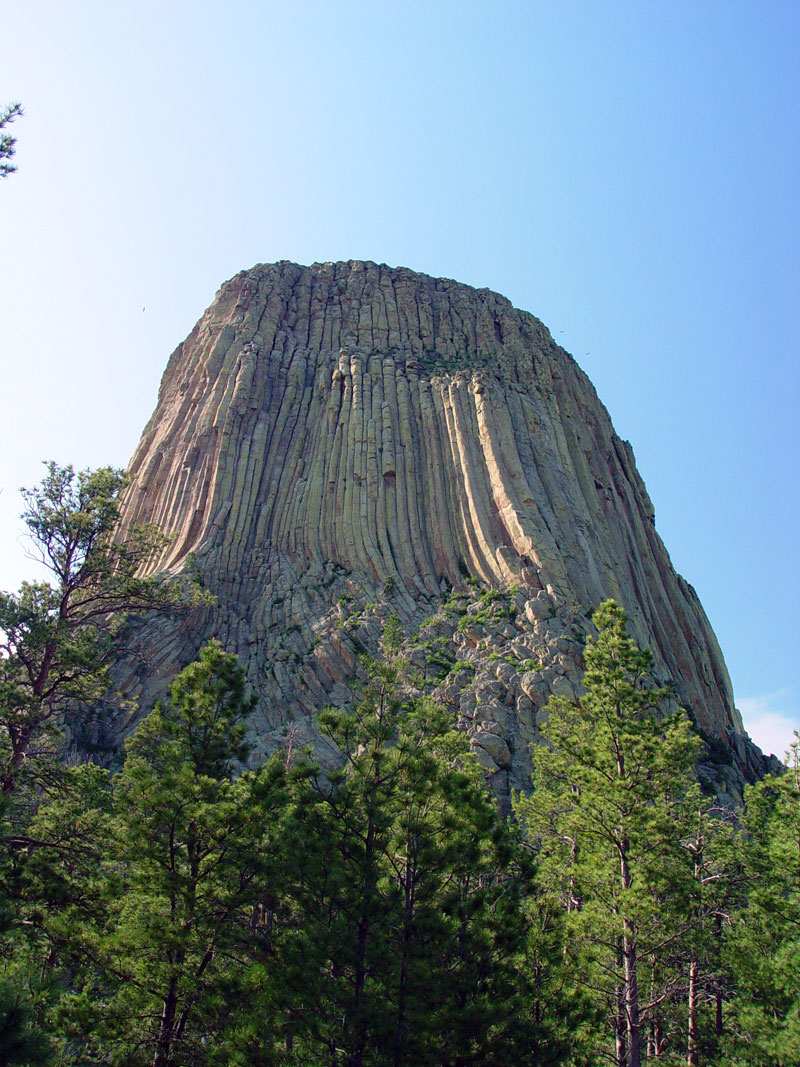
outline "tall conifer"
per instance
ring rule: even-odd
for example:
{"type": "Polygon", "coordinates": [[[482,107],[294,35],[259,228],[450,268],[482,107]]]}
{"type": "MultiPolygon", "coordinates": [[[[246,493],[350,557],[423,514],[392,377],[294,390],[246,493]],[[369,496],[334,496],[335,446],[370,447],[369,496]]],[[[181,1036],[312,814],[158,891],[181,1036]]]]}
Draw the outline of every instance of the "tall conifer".
{"type": "Polygon", "coordinates": [[[568,915],[570,936],[565,949],[610,1024],[612,1056],[618,1067],[641,1067],[646,1025],[663,1003],[672,973],[658,963],[676,952],[678,940],[692,927],[691,906],[693,863],[687,845],[694,816],[702,805],[693,770],[700,745],[684,712],[670,713],[663,709],[672,696],[670,688],[654,686],[650,678],[651,654],[638,648],[626,632],[626,616],[614,601],[605,601],[592,617],[599,636],[586,642],[585,693],[576,704],[563,697],[552,697],[541,733],[544,744],[534,748],[534,793],[518,802],[518,811],[539,847],[543,874],[558,891],[568,915]]]}

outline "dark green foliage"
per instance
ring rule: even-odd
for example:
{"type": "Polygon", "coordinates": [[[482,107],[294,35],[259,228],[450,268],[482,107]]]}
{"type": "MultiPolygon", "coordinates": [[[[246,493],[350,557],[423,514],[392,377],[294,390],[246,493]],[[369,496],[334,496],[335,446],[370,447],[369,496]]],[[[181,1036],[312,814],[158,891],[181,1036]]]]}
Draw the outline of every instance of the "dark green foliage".
{"type": "Polygon", "coordinates": [[[654,688],[648,680],[651,658],[625,634],[625,613],[612,601],[605,602],[593,616],[599,637],[586,643],[585,694],[576,706],[563,698],[550,698],[548,720],[542,731],[546,744],[534,750],[534,793],[516,806],[539,850],[541,878],[559,896],[568,915],[569,945],[586,986],[593,988],[596,1008],[608,1018],[610,1054],[624,1055],[627,1067],[638,1067],[648,1024],[665,994],[656,963],[692,925],[693,862],[686,845],[701,799],[693,771],[700,744],[684,714],[668,715],[659,708],[671,695],[669,688],[654,688]]]}
{"type": "Polygon", "coordinates": [[[735,995],[729,1013],[725,1048],[731,1064],[753,1067],[787,1067],[798,1062],[800,1051],[800,737],[792,744],[787,771],[780,777],[770,776],[746,791],[742,833],[738,839],[739,858],[746,875],[746,897],[743,908],[734,915],[727,941],[728,960],[736,983],[735,995]]]}
{"type": "Polygon", "coordinates": [[[24,979],[19,970],[11,980],[6,980],[0,983],[0,1062],[6,1065],[19,1065],[23,1067],[33,1064],[45,1064],[51,1062],[50,1046],[46,1036],[35,1024],[35,1011],[32,1005],[30,993],[24,986],[24,979]]]}
{"type": "Polygon", "coordinates": [[[592,1067],[594,1039],[603,1019],[593,1004],[591,996],[582,984],[574,954],[564,950],[569,940],[568,914],[558,896],[538,869],[535,860],[531,858],[523,876],[525,938],[517,960],[515,979],[515,1000],[527,1023],[525,1053],[527,1058],[513,1061],[529,1063],[533,1067],[551,1067],[558,1064],[568,1064],[572,1067],[592,1067]]]}
{"type": "MultiPolygon", "coordinates": [[[[0,1063],[20,1065],[49,1062],[50,1046],[46,1036],[37,1025],[37,1009],[47,997],[47,985],[37,975],[36,959],[23,935],[17,916],[15,901],[9,898],[17,895],[17,865],[7,847],[0,856],[0,1063]]],[[[9,803],[8,798],[0,797],[0,824],[3,836],[7,842],[9,826],[7,818],[9,803]]]]}
{"type": "Polygon", "coordinates": [[[67,713],[76,714],[98,704],[107,689],[109,662],[120,654],[119,633],[127,613],[175,608],[189,599],[179,583],[164,576],[140,577],[140,567],[166,540],[153,526],[133,529],[123,541],[114,537],[119,515],[119,497],[125,483],[122,472],[107,468],[76,473],[69,466],[62,468],[51,462],[40,486],[23,492],[26,508],[22,515],[29,532],[33,552],[50,574],[49,582],[25,582],[18,593],[0,593],[0,779],[3,794],[14,790],[20,777],[38,784],[58,767],[53,755],[58,749],[60,728],[67,713]]]}
{"type": "Polygon", "coordinates": [[[232,780],[233,763],[244,754],[244,721],[253,704],[245,696],[243,675],[235,660],[213,642],[172,684],[170,705],[156,707],[128,742],[126,763],[115,784],[109,851],[107,916],[97,935],[95,954],[102,964],[109,995],[103,1021],[113,1062],[150,1063],[166,1067],[199,1060],[206,1042],[217,1039],[225,1020],[224,999],[236,991],[231,968],[248,942],[250,917],[260,901],[270,854],[270,814],[280,802],[280,769],[271,764],[232,780]]]}
{"type": "Polygon", "coordinates": [[[512,852],[495,811],[483,789],[460,734],[453,732],[451,719],[429,699],[410,692],[403,676],[408,667],[396,656],[387,662],[369,662],[369,681],[351,710],[329,709],[320,716],[321,728],[336,742],[346,761],[339,771],[323,775],[311,764],[294,771],[293,803],[287,824],[287,839],[293,846],[287,864],[285,926],[277,941],[283,986],[273,990],[271,1008],[281,1019],[286,1062],[338,1064],[425,1064],[499,1062],[517,1022],[512,1006],[511,960],[520,931],[516,895],[511,886],[512,852]]]}
{"type": "MultiPolygon", "coordinates": [[[[255,707],[255,697],[247,697],[244,675],[235,657],[225,653],[218,641],[211,641],[202,651],[198,660],[187,667],[176,677],[171,687],[171,698],[168,706],[157,705],[147,732],[162,750],[166,741],[179,745],[182,760],[190,763],[196,773],[206,775],[214,779],[225,779],[230,776],[235,765],[244,761],[250,751],[245,739],[247,718],[255,707]]],[[[129,746],[129,753],[138,752],[143,740],[137,736],[137,740],[129,746]]]]}
{"type": "MultiPolygon", "coordinates": [[[[252,707],[238,662],[213,641],[174,681],[169,702],[157,705],[128,740],[124,768],[115,776],[91,764],[70,768],[56,762],[4,798],[0,860],[0,1060],[11,1064],[295,1067],[556,1067],[637,1066],[646,1057],[669,1063],[788,1067],[796,1062],[799,1038],[800,748],[789,773],[750,789],[740,832],[714,815],[698,790],[693,769],[701,744],[685,716],[665,709],[671,691],[651,684],[649,657],[626,636],[624,613],[609,601],[594,615],[599,637],[586,643],[585,695],[578,704],[553,698],[535,762],[536,791],[516,804],[517,822],[504,826],[462,735],[400,653],[405,638],[396,616],[385,622],[381,658],[361,661],[366,679],[346,707],[323,711],[319,728],[337,747],[341,762],[323,769],[307,754],[289,752],[254,771],[247,770],[246,718],[252,707]]],[[[477,611],[506,606],[491,590],[477,611]]]]}
{"type": "Polygon", "coordinates": [[[202,1061],[206,1042],[219,1040],[235,1002],[257,927],[253,920],[263,896],[273,845],[269,835],[282,799],[282,771],[273,763],[232,780],[233,763],[246,753],[242,734],[251,705],[237,661],[212,642],[172,684],[170,704],[157,706],[128,741],[124,769],[108,784],[106,772],[87,764],[67,775],[74,788],[43,807],[30,826],[30,855],[24,873],[52,968],[57,962],[67,988],[55,1013],[62,1063],[158,1064],[168,1067],[202,1061]]]}
{"type": "Polygon", "coordinates": [[[59,784],[62,799],[56,819],[24,824],[10,797],[3,798],[0,827],[4,846],[0,854],[0,1031],[9,1042],[3,1051],[12,1063],[49,1063],[52,1046],[44,1023],[60,994],[62,973],[59,957],[72,955],[62,916],[70,910],[85,914],[85,902],[94,894],[93,875],[97,857],[94,819],[83,819],[85,808],[96,800],[94,786],[106,776],[96,768],[62,768],[59,784]]]}

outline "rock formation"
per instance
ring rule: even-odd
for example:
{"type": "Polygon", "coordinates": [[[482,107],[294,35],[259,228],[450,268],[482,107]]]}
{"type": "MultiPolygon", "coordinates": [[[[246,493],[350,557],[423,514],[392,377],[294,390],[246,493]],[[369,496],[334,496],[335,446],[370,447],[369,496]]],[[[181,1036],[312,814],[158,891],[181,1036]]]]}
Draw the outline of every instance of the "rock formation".
{"type": "Polygon", "coordinates": [[[693,589],[675,571],[656,531],[653,508],[628,443],[619,439],[588,378],[539,321],[494,292],[367,262],[327,263],[306,267],[284,262],[243,271],[227,283],[166,367],[157,406],[131,462],[124,526],[152,521],[174,538],[155,568],[193,569],[217,599],[188,624],[156,623],[147,638],[160,678],[169,676],[212,634],[239,654],[260,701],[254,727],[262,753],[287,738],[313,739],[313,713],[327,702],[344,700],[359,648],[375,649],[383,620],[394,611],[411,634],[425,618],[417,655],[456,666],[436,678],[500,794],[527,779],[527,749],[550,691],[576,692],[587,613],[610,595],[625,607],[636,639],[653,650],[658,677],[673,680],[706,734],[734,753],[734,763],[754,766],[718,644],[693,589]]]}

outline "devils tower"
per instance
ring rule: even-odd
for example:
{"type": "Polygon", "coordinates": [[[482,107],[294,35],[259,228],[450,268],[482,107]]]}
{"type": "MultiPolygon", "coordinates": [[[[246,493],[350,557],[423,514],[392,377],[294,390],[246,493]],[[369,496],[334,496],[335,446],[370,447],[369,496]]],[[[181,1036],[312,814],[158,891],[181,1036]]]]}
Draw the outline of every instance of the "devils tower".
{"type": "Polygon", "coordinates": [[[153,568],[198,574],[216,602],[183,622],[152,624],[147,635],[151,661],[163,682],[212,635],[239,654],[259,702],[253,725],[261,754],[291,738],[315,741],[314,712],[344,698],[361,650],[374,651],[385,619],[396,613],[408,634],[416,634],[418,664],[439,663],[436,683],[500,793],[526,781],[529,745],[550,692],[578,693],[582,643],[591,610],[611,595],[626,609],[636,641],[651,648],[659,680],[672,680],[701,728],[744,771],[758,759],[746,740],[719,645],[692,587],[676,574],[655,528],[654,511],[628,443],[618,437],[590,381],[539,320],[491,291],[369,262],[300,265],[284,262],[245,270],[223,285],[210,308],[168,361],[156,407],[130,465],[123,526],[153,521],[173,539],[153,568]]]}

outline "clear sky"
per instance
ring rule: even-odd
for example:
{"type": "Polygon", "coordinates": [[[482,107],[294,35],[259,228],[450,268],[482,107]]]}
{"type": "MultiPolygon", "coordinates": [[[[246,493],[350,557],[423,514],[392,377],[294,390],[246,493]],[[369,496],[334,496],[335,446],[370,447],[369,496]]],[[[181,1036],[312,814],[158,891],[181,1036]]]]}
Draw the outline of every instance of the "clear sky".
{"type": "Polygon", "coordinates": [[[0,104],[21,100],[27,114],[15,124],[18,172],[0,184],[0,426],[0,587],[13,588],[31,572],[19,542],[19,486],[37,483],[44,458],[82,466],[125,465],[152,410],[165,362],[229,276],[258,262],[369,259],[492,288],[541,318],[593,379],[620,435],[630,440],[656,509],[657,526],[677,568],[696,588],[719,637],[748,728],[761,747],[782,754],[800,720],[798,505],[800,318],[798,192],[800,169],[800,5],[794,0],[591,0],[326,1],[4,0],[0,104]]]}

